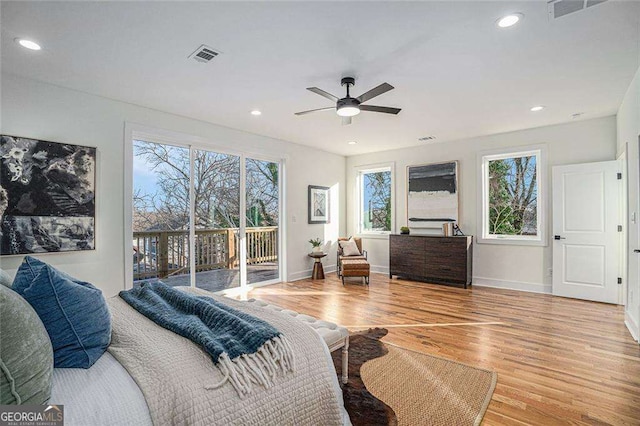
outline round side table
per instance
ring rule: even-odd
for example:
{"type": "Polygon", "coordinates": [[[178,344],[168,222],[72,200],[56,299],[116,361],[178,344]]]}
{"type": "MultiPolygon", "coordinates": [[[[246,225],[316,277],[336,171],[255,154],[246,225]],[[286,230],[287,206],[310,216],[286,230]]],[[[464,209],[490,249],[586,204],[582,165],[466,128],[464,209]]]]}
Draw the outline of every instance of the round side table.
{"type": "Polygon", "coordinates": [[[312,275],[313,280],[321,279],[325,279],[323,268],[322,261],[321,263],[322,258],[326,257],[328,253],[318,252],[313,252],[308,254],[309,257],[314,258],[314,263],[312,275]]]}

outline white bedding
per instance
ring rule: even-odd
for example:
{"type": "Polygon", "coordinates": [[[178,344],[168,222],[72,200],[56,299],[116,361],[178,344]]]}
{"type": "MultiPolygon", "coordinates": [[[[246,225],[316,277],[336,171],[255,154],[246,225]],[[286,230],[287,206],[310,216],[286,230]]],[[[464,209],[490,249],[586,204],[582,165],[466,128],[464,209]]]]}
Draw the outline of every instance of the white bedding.
{"type": "Polygon", "coordinates": [[[110,426],[117,425],[148,426],[153,424],[144,396],[135,382],[124,368],[110,353],[106,352],[90,369],[72,368],[56,368],[53,372],[53,383],[50,404],[64,404],[65,426],[110,426]]]}
{"type": "Polygon", "coordinates": [[[328,349],[320,337],[301,322],[294,320],[288,315],[251,304],[215,297],[222,301],[265,320],[287,334],[294,332],[299,371],[292,377],[282,377],[274,388],[259,390],[241,402],[229,383],[218,390],[204,392],[197,390],[199,379],[193,376],[194,371],[208,372],[206,382],[211,381],[211,374],[218,374],[207,355],[189,341],[166,330],[160,328],[163,337],[158,344],[163,346],[161,354],[153,347],[150,354],[144,354],[152,340],[142,342],[146,336],[144,330],[137,330],[140,325],[148,332],[159,327],[132,309],[120,298],[109,300],[114,322],[114,330],[137,329],[130,334],[115,333],[112,337],[112,347],[89,369],[54,369],[51,403],[65,405],[65,425],[151,425],[153,417],[157,426],[161,423],[190,424],[351,424],[342,402],[342,394],[328,349]],[[166,380],[175,372],[170,369],[159,375],[162,390],[154,396],[148,395],[150,385],[144,383],[150,371],[161,370],[150,365],[160,363],[173,349],[185,345],[190,349],[184,352],[179,351],[171,355],[179,355],[181,362],[172,366],[181,372],[166,380]],[[149,407],[158,407],[159,398],[164,400],[163,404],[175,405],[178,398],[183,403],[174,407],[191,411],[180,415],[158,416],[158,411],[151,413],[149,407]],[[201,371],[181,357],[206,358],[206,369],[201,371]],[[138,382],[142,382],[142,390],[123,366],[121,362],[131,371],[138,382]],[[148,372],[140,375],[140,366],[148,372]],[[190,387],[192,395],[184,394],[190,387]],[[328,397],[326,384],[331,390],[328,397]]]}

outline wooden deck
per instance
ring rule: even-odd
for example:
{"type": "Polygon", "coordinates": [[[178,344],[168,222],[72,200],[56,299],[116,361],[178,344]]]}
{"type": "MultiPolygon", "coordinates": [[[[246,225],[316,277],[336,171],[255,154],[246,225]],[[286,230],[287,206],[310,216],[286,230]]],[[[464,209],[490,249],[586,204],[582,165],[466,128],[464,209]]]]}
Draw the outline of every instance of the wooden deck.
{"type": "MultiPolygon", "coordinates": [[[[216,269],[218,270],[205,271],[196,273],[196,287],[214,292],[239,287],[239,269],[216,269]]],[[[277,264],[267,263],[256,265],[247,265],[247,282],[251,284],[278,278],[278,268],[277,264]]],[[[173,286],[190,286],[190,277],[187,273],[163,278],[162,281],[167,284],[173,286]]]]}
{"type": "Polygon", "coordinates": [[[344,287],[334,274],[328,274],[325,280],[304,280],[252,289],[249,295],[290,309],[344,325],[353,331],[370,327],[385,327],[390,332],[383,340],[408,348],[496,371],[498,375],[498,383],[482,425],[604,425],[640,425],[640,346],[633,340],[625,326],[623,308],[618,306],[523,292],[478,287],[467,290],[395,279],[391,280],[386,275],[372,274],[370,287],[363,285],[361,280],[348,280],[344,287]]]}

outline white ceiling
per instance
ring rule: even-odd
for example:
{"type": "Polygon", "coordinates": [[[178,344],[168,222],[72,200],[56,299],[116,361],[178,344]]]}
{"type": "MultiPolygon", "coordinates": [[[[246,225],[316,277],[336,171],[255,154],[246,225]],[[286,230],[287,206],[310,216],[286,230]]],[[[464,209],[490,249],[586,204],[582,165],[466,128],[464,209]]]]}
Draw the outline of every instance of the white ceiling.
{"type": "Polygon", "coordinates": [[[571,113],[584,112],[582,119],[615,114],[639,64],[640,2],[611,0],[581,12],[550,21],[545,1],[513,2],[296,2],[277,3],[269,2],[1,2],[2,71],[177,114],[348,155],[424,144],[416,139],[434,134],[439,142],[572,121],[571,113]],[[397,88],[367,103],[403,108],[398,116],[363,112],[348,126],[342,126],[339,117],[332,111],[294,117],[296,111],[331,106],[330,101],[304,89],[313,85],[342,97],[341,77],[349,75],[357,78],[352,94],[358,95],[385,81],[397,88]],[[186,58],[202,43],[224,52],[207,65],[186,58]],[[497,29],[495,19],[512,12],[524,13],[524,20],[513,28],[497,29]],[[12,41],[16,37],[32,38],[44,47],[40,52],[27,51],[12,41]],[[540,113],[531,113],[529,107],[540,104],[548,107],[540,113]],[[264,113],[259,118],[248,114],[255,107],[264,113]]]}

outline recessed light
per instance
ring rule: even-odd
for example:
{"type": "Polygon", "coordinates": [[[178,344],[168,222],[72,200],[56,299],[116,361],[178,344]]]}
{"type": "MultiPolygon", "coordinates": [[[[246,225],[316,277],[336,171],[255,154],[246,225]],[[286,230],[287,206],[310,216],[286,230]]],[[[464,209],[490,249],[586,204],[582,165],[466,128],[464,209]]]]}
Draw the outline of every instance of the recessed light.
{"type": "Polygon", "coordinates": [[[538,105],[540,106],[535,106],[531,108],[530,109],[531,112],[538,112],[544,110],[545,108],[544,106],[538,105]]]}
{"type": "Polygon", "coordinates": [[[262,114],[261,111],[257,110],[253,110],[252,109],[251,114],[255,116],[260,116],[262,114]]]}
{"type": "Polygon", "coordinates": [[[524,16],[520,13],[516,13],[508,15],[507,15],[499,19],[498,19],[496,23],[498,27],[503,28],[507,28],[512,26],[518,23],[523,17],[524,16]]]}
{"type": "Polygon", "coordinates": [[[15,41],[23,47],[32,50],[41,50],[41,46],[37,43],[33,41],[25,39],[17,38],[16,37],[15,41]]]}
{"type": "Polygon", "coordinates": [[[354,145],[358,143],[355,141],[349,141],[348,144],[350,145],[354,145]]]}

